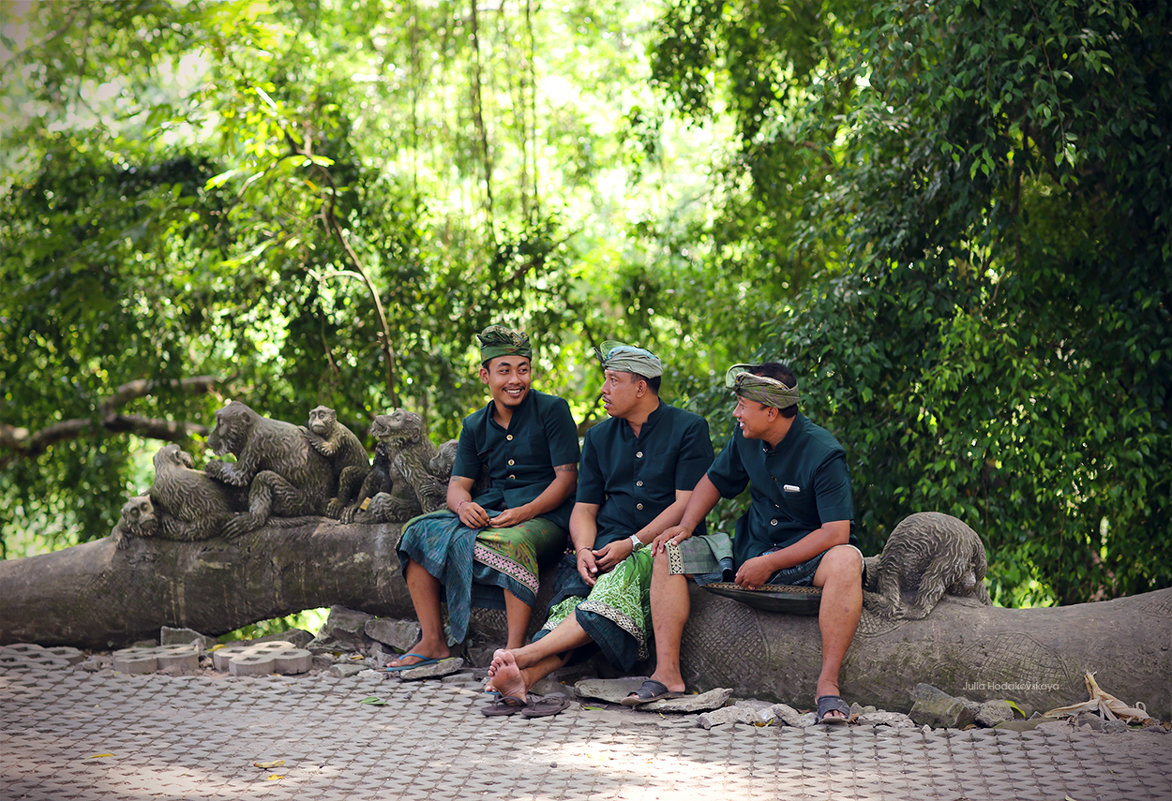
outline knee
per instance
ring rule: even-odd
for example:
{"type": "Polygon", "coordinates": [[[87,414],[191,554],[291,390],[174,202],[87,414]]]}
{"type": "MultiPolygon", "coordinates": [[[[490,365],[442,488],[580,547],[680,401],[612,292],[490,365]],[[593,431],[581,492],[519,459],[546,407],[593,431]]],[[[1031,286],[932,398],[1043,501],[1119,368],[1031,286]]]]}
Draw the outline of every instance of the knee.
{"type": "Polygon", "coordinates": [[[859,550],[851,545],[844,544],[832,547],[825,554],[819,567],[825,569],[826,579],[834,578],[852,581],[857,580],[861,583],[863,559],[859,550]]]}

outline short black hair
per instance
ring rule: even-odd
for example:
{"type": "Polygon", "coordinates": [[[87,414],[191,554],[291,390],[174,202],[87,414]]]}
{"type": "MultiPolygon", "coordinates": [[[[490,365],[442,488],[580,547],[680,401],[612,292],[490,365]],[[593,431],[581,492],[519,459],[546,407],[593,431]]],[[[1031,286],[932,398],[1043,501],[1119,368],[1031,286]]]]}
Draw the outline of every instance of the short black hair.
{"type": "Polygon", "coordinates": [[[633,379],[635,381],[644,381],[653,392],[658,395],[660,391],[662,376],[658,376],[650,378],[637,373],[632,373],[633,379]]]}
{"type": "MultiPolygon", "coordinates": [[[[779,381],[789,388],[796,387],[797,382],[796,377],[788,365],[778,362],[766,362],[752,368],[748,371],[753,374],[774,379],[779,381]]],[[[779,409],[782,417],[791,418],[797,415],[797,404],[795,403],[787,407],[779,409]]]]}

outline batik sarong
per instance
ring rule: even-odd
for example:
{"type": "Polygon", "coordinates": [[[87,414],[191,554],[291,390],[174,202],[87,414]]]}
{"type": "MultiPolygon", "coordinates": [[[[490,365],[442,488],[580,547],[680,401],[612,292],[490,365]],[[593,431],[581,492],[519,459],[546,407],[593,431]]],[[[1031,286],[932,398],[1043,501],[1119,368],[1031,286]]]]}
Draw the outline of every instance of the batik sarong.
{"type": "MultiPolygon", "coordinates": [[[[535,518],[513,527],[475,529],[464,526],[456,515],[445,509],[416,517],[406,523],[397,549],[404,575],[409,559],[418,563],[430,574],[439,580],[448,609],[449,641],[454,644],[466,638],[471,607],[505,609],[503,590],[506,590],[531,607],[535,604],[539,583],[539,569],[563,549],[566,534],[563,529],[545,518],[535,518]]],[[[499,512],[486,510],[491,518],[499,512]]]]}
{"type": "Polygon", "coordinates": [[[534,639],[540,639],[570,615],[575,614],[578,622],[612,665],[622,672],[629,672],[636,661],[648,657],[652,632],[649,594],[653,562],[649,548],[644,548],[625,559],[608,572],[601,575],[591,589],[576,570],[576,556],[569,555],[560,564],[555,593],[547,621],[534,639]]]}

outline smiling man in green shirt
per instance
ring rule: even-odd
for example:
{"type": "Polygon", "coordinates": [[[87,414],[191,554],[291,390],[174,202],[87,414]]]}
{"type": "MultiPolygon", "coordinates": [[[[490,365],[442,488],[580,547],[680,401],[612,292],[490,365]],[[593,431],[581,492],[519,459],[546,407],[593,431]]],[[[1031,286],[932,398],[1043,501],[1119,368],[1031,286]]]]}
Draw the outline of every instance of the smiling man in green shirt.
{"type": "MultiPolygon", "coordinates": [[[[608,341],[600,354],[604,375],[602,395],[608,419],[590,429],[585,437],[570,531],[574,550],[561,564],[548,621],[532,643],[521,648],[497,650],[490,671],[489,689],[501,692],[501,699],[483,710],[485,714],[511,714],[526,705],[528,689],[543,676],[566,664],[575,649],[593,643],[616,668],[627,672],[639,657],[648,655],[649,593],[652,559],[648,546],[658,534],[678,522],[693,488],[714,457],[707,424],[700,416],[663,403],[659,398],[662,367],[659,359],[645,349],[608,341]]],[[[530,717],[537,711],[532,706],[524,711],[530,717]]]]}
{"type": "Polygon", "coordinates": [[[797,412],[797,381],[789,367],[774,362],[759,365],[733,365],[725,383],[737,395],[737,430],[694,490],[679,524],[663,532],[652,545],[655,559],[651,596],[657,659],[656,672],[623,703],[632,706],[684,691],[678,650],[690,607],[686,575],[671,573],[667,549],[689,539],[721,497],[736,497],[748,486],[752,497],[747,512],[738,520],[732,545],[737,584],[752,591],[766,584],[816,586],[822,589],[819,616],[823,663],[815,686],[819,723],[846,723],[850,710],[839,695],[838,673],[861,616],[863,560],[854,531],[850,480],[843,449],[834,436],[797,412]]]}

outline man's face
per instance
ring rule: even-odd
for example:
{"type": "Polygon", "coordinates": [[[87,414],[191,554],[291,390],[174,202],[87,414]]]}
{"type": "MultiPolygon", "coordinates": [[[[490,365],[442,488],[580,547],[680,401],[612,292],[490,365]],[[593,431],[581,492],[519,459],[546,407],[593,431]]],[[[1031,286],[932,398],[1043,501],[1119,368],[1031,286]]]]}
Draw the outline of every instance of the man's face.
{"type": "Polygon", "coordinates": [[[501,406],[513,408],[521,404],[531,388],[531,366],[529,358],[513,355],[507,355],[494,358],[486,365],[481,367],[480,374],[481,380],[486,384],[495,403],[501,406]]]}
{"type": "Polygon", "coordinates": [[[638,392],[640,383],[632,373],[610,370],[604,370],[604,381],[601,391],[605,411],[612,417],[624,418],[634,410],[639,399],[638,392]]]}
{"type": "Polygon", "coordinates": [[[776,414],[776,410],[758,402],[738,396],[738,401],[733,413],[734,417],[737,421],[744,437],[752,439],[764,439],[776,414]]]}

